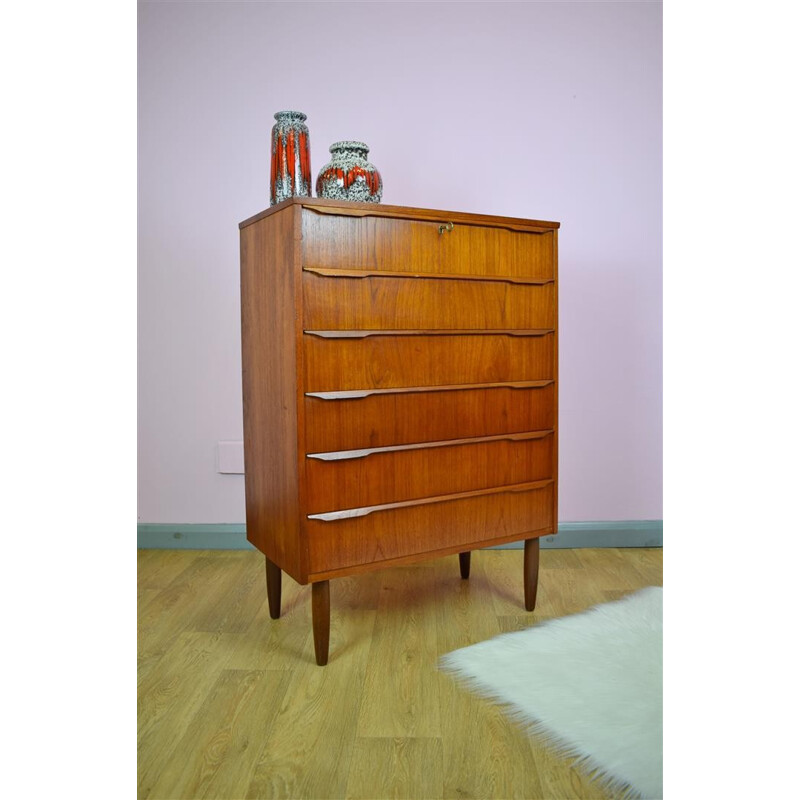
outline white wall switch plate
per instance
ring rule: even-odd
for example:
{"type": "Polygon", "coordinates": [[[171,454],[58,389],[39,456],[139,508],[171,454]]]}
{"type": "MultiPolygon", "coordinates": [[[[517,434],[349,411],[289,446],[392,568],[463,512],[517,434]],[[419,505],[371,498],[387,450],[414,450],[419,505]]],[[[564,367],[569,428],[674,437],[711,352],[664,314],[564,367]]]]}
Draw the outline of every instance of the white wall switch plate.
{"type": "Polygon", "coordinates": [[[217,443],[217,472],[225,474],[244,474],[244,456],[243,441],[221,441],[217,443]]]}

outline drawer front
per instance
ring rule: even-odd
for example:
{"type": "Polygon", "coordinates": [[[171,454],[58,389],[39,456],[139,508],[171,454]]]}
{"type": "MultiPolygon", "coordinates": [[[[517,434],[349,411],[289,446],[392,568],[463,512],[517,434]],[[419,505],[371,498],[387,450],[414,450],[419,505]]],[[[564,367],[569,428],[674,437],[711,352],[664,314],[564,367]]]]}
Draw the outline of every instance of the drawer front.
{"type": "Polygon", "coordinates": [[[457,496],[423,504],[374,510],[362,516],[329,520],[306,518],[304,522],[308,538],[311,573],[318,573],[459,546],[467,549],[471,544],[512,537],[525,538],[525,534],[544,529],[553,530],[553,483],[549,482],[538,488],[525,488],[461,497],[457,496]]]}
{"type": "Polygon", "coordinates": [[[335,392],[316,397],[305,396],[305,452],[310,453],[386,446],[419,442],[508,434],[553,428],[555,421],[555,387],[552,382],[540,386],[520,384],[510,386],[480,387],[458,389],[379,393],[350,397],[335,392]]]}
{"type": "Polygon", "coordinates": [[[305,459],[308,513],[317,513],[397,502],[401,501],[543,480],[554,476],[553,433],[537,432],[511,435],[501,438],[446,441],[373,449],[310,454],[305,459]]]}
{"type": "Polygon", "coordinates": [[[532,231],[456,223],[451,230],[439,234],[440,222],[382,217],[361,217],[326,214],[303,208],[303,264],[309,267],[397,271],[402,272],[435,272],[447,274],[528,277],[552,279],[555,271],[555,238],[552,230],[532,231]]]}
{"type": "Polygon", "coordinates": [[[341,276],[332,271],[324,275],[305,270],[303,277],[304,328],[325,330],[370,329],[552,329],[555,324],[555,289],[553,283],[543,285],[510,283],[498,281],[381,276],[351,277],[341,276]]]}
{"type": "Polygon", "coordinates": [[[554,337],[552,333],[539,335],[481,334],[456,335],[440,334],[408,335],[334,335],[308,332],[303,336],[304,392],[320,392],[398,387],[409,387],[541,380],[554,378],[554,337]]]}

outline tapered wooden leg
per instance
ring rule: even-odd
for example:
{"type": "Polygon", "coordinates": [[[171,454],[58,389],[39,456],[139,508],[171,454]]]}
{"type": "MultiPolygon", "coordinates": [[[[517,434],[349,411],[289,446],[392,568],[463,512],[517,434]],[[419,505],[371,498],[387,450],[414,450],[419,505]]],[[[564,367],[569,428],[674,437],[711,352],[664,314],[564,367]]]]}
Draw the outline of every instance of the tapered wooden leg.
{"type": "Polygon", "coordinates": [[[461,578],[465,580],[469,578],[470,568],[471,552],[467,552],[459,553],[459,559],[461,578]]]}
{"type": "Polygon", "coordinates": [[[266,574],[268,601],[270,617],[277,620],[280,616],[281,604],[281,594],[282,572],[278,566],[266,558],[266,574]]]}
{"type": "Polygon", "coordinates": [[[312,618],[316,663],[321,666],[327,665],[328,660],[330,623],[330,605],[329,580],[312,583],[312,618]]]}
{"type": "Polygon", "coordinates": [[[524,547],[524,591],[525,607],[527,611],[533,611],[535,607],[538,584],[539,562],[539,538],[525,540],[524,547]]]}

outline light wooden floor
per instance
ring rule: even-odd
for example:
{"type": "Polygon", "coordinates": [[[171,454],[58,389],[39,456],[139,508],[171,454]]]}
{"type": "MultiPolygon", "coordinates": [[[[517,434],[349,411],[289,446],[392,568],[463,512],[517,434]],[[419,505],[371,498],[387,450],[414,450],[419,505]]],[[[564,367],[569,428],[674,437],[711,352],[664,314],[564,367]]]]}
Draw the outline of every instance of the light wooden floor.
{"type": "Polygon", "coordinates": [[[464,691],[435,668],[439,655],[553,617],[572,613],[662,581],[661,549],[542,550],[537,611],[527,615],[522,604],[522,550],[473,552],[471,580],[461,581],[456,556],[332,581],[330,662],[325,668],[315,666],[310,614],[310,590],[284,575],[282,617],[274,622],[268,615],[263,557],[254,551],[139,551],[139,798],[181,798],[359,798],[379,800],[386,798],[483,798],[605,798],[603,791],[508,721],[495,706],[464,691]]]}

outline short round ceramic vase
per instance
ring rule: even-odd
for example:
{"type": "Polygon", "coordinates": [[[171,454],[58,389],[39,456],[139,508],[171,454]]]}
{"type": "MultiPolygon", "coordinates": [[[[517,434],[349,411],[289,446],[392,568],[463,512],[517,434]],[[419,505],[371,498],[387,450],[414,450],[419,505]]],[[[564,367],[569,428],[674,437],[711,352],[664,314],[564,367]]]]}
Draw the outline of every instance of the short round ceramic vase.
{"type": "Polygon", "coordinates": [[[318,176],[316,186],[317,196],[326,198],[346,201],[379,203],[382,197],[383,187],[381,176],[377,169],[367,161],[368,146],[362,142],[342,141],[330,145],[331,161],[323,167],[318,176]]]}
{"type": "Polygon", "coordinates": [[[281,111],[274,115],[276,122],[272,130],[271,161],[270,206],[295,196],[311,197],[311,185],[310,148],[308,127],[304,123],[307,118],[304,113],[296,111],[281,111]]]}

